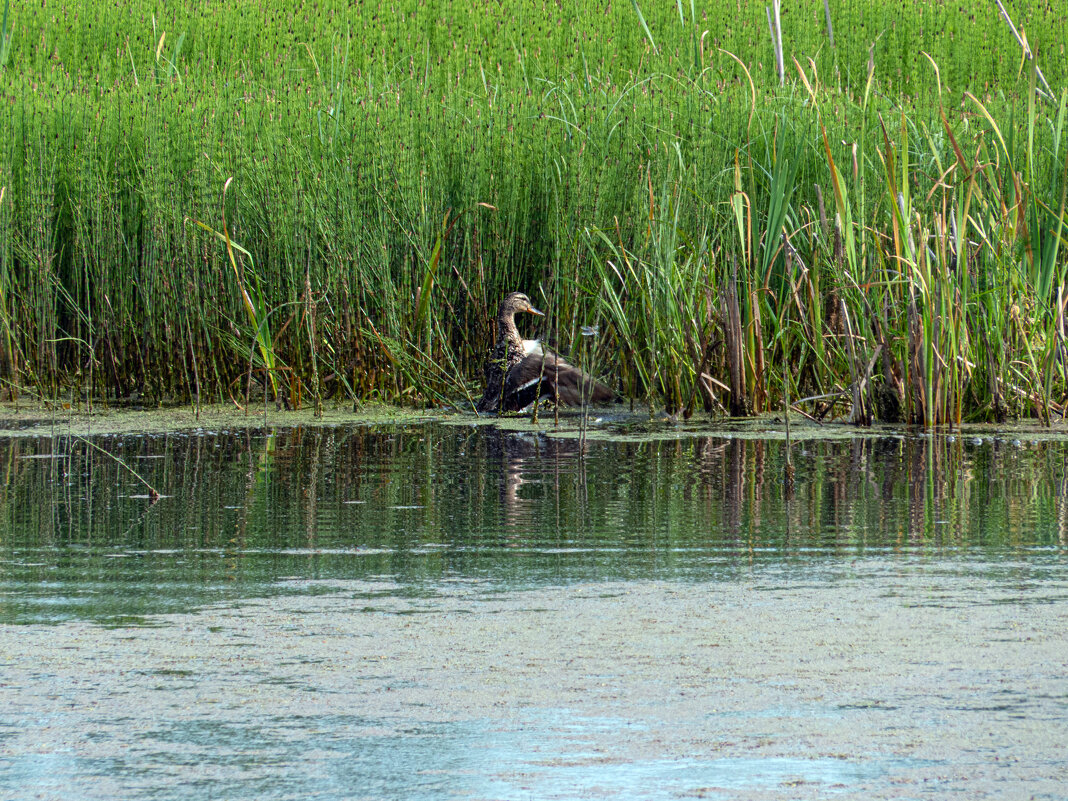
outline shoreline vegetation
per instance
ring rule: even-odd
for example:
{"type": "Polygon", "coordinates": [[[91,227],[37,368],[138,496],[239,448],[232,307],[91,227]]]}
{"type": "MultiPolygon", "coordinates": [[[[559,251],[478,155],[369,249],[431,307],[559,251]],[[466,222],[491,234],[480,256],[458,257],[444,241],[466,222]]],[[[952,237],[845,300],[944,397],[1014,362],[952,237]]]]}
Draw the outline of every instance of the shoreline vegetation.
{"type": "Polygon", "coordinates": [[[674,414],[760,414],[790,408],[816,419],[943,425],[1033,416],[1048,424],[1064,416],[1068,398],[1065,308],[1068,66],[1064,37],[1068,4],[986,4],[829,2],[771,9],[730,1],[661,3],[426,2],[198,5],[48,1],[4,8],[0,45],[0,150],[0,378],[4,396],[108,403],[136,396],[152,402],[254,402],[258,393],[317,410],[330,398],[427,406],[474,403],[499,298],[520,289],[550,316],[535,333],[639,404],[674,414]]]}

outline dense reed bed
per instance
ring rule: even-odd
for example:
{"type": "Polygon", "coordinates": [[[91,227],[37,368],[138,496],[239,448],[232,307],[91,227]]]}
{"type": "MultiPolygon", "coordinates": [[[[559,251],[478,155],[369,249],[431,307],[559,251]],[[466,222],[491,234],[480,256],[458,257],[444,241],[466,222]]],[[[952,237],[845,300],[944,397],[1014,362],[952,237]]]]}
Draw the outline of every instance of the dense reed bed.
{"type": "Polygon", "coordinates": [[[1038,57],[1029,61],[997,10],[922,3],[831,3],[832,48],[822,7],[782,10],[783,75],[779,77],[765,10],[734,2],[661,4],[439,3],[281,5],[267,0],[255,5],[173,5],[157,18],[147,4],[49,3],[5,14],[0,99],[8,112],[0,134],[0,366],[7,392],[82,399],[246,398],[253,384],[300,404],[328,397],[434,403],[465,401],[475,392],[496,302],[507,290],[524,289],[551,313],[541,334],[637,400],[673,412],[759,412],[779,407],[785,395],[810,415],[939,423],[1061,413],[1068,388],[1064,363],[1065,75],[1065,5],[1008,9],[1038,57]]]}

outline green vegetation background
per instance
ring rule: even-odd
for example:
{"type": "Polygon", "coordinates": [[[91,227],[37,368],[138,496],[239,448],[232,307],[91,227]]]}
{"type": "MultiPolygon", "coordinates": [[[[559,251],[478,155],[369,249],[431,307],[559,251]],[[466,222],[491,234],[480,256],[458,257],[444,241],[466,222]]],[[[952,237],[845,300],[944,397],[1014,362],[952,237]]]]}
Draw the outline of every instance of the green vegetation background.
{"type": "Polygon", "coordinates": [[[765,6],[742,2],[401,2],[113,3],[44,1],[6,6],[0,58],[0,314],[0,371],[8,390],[121,398],[138,391],[156,399],[245,394],[247,374],[304,403],[325,393],[434,403],[475,392],[496,301],[508,290],[523,289],[551,312],[542,334],[632,395],[677,408],[730,408],[720,383],[749,410],[765,409],[785,393],[840,398],[843,407],[930,421],[1056,411],[1064,392],[1061,316],[1065,54],[1067,3],[1006,3],[1037,57],[1029,63],[994,3],[830,2],[835,47],[829,44],[822,2],[785,3],[781,19],[786,79],[780,84],[765,6]],[[583,343],[579,326],[600,324],[597,340],[583,343]]]}

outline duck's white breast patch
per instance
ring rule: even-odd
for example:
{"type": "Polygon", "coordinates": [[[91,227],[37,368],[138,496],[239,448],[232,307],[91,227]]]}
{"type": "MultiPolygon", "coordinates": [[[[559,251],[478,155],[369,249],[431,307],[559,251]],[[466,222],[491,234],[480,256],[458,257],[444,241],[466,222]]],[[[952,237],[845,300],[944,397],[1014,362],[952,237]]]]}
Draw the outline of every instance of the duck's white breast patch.
{"type": "Polygon", "coordinates": [[[542,348],[539,340],[523,340],[524,352],[524,356],[536,355],[540,355],[542,351],[542,348]]]}

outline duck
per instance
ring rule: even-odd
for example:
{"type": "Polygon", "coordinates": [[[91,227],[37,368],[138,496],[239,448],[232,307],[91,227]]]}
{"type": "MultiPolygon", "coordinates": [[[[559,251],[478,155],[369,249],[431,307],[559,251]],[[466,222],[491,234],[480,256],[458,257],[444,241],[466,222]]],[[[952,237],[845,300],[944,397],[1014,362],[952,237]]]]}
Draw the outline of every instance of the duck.
{"type": "Polygon", "coordinates": [[[521,411],[546,396],[563,405],[576,406],[607,403],[615,400],[615,393],[604,384],[542,345],[538,340],[525,340],[520,336],[515,320],[516,313],[528,313],[543,317],[544,313],[535,308],[527,295],[521,292],[511,292],[501,301],[496,318],[496,340],[488,354],[484,370],[486,384],[484,394],[476,406],[479,413],[521,411]]]}

